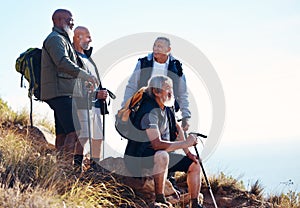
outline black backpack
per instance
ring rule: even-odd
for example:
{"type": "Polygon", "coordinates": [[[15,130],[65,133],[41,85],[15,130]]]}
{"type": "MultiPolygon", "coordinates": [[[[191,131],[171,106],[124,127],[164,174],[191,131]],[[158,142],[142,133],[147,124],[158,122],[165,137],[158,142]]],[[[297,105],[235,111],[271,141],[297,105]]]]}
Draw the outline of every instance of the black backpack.
{"type": "Polygon", "coordinates": [[[20,54],[16,61],[15,68],[17,72],[21,73],[21,87],[25,87],[23,80],[25,78],[28,82],[29,86],[28,87],[28,96],[30,99],[30,118],[31,126],[33,126],[32,117],[32,96],[34,96],[36,101],[37,100],[41,100],[41,90],[40,86],[41,80],[41,58],[42,50],[39,48],[29,48],[24,52],[20,54]]]}

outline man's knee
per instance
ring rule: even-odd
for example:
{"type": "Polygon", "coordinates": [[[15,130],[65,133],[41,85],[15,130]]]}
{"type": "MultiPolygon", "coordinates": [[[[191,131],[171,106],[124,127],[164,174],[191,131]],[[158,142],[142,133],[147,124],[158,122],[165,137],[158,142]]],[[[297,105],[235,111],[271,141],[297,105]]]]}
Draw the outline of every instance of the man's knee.
{"type": "Polygon", "coordinates": [[[200,175],[201,169],[199,162],[195,163],[194,161],[189,167],[188,172],[192,172],[199,173],[200,175]]]}
{"type": "Polygon", "coordinates": [[[154,156],[154,164],[159,164],[164,166],[168,165],[169,161],[169,155],[166,151],[160,150],[161,151],[157,151],[154,156]]]}

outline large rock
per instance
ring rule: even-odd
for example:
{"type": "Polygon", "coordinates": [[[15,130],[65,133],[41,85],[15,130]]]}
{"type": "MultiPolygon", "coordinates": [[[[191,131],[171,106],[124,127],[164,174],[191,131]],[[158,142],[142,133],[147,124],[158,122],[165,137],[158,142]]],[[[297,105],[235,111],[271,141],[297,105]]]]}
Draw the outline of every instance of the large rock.
{"type": "Polygon", "coordinates": [[[54,135],[46,128],[42,126],[34,126],[32,127],[28,126],[24,126],[18,125],[16,131],[17,134],[20,134],[24,136],[24,137],[32,142],[32,145],[36,147],[40,153],[44,152],[45,153],[50,153],[55,151],[55,135],[54,135]]]}
{"type": "MultiPolygon", "coordinates": [[[[100,162],[100,166],[112,173],[116,174],[119,177],[121,177],[123,182],[127,185],[131,187],[136,193],[140,193],[146,198],[150,200],[153,200],[155,196],[154,193],[154,181],[152,175],[151,177],[151,172],[147,171],[145,171],[148,176],[141,179],[142,178],[133,178],[130,173],[127,169],[125,165],[124,158],[119,157],[117,158],[110,157],[105,159],[100,162]]],[[[174,203],[179,200],[177,197],[177,192],[169,181],[166,181],[165,188],[164,192],[165,192],[166,197],[168,197],[170,202],[171,201],[174,203]]]]}

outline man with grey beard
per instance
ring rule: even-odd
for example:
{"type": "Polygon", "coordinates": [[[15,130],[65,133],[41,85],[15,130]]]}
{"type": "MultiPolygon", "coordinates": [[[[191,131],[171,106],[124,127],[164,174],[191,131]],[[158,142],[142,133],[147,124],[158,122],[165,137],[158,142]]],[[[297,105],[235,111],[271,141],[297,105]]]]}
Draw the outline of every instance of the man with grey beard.
{"type": "Polygon", "coordinates": [[[197,138],[193,135],[189,135],[186,139],[182,128],[176,122],[176,127],[179,133],[176,141],[171,141],[168,113],[170,101],[173,95],[173,83],[170,77],[162,75],[157,76],[153,76],[149,81],[138,110],[134,111],[134,116],[130,117],[133,125],[136,129],[131,129],[131,134],[126,147],[124,158],[125,165],[132,175],[136,177],[144,177],[142,170],[145,169],[152,170],[152,175],[154,180],[155,200],[154,207],[159,206],[157,203],[170,207],[170,203],[166,199],[164,194],[167,172],[174,172],[178,171],[187,173],[187,179],[188,191],[190,195],[190,208],[203,208],[198,201],[201,185],[200,168],[200,164],[196,156],[191,153],[189,148],[197,144],[197,138]],[[181,149],[185,152],[185,156],[173,151],[181,149]]]}
{"type": "Polygon", "coordinates": [[[96,81],[94,77],[88,73],[78,65],[76,53],[71,43],[69,35],[72,31],[74,25],[71,11],[63,9],[58,9],[52,14],[53,27],[52,31],[44,41],[42,50],[41,71],[41,99],[47,103],[54,112],[56,137],[55,144],[57,150],[69,164],[73,164],[74,148],[78,139],[75,131],[79,131],[75,128],[80,125],[78,118],[76,105],[73,101],[73,97],[81,97],[82,95],[80,79],[95,84],[96,81]]]}

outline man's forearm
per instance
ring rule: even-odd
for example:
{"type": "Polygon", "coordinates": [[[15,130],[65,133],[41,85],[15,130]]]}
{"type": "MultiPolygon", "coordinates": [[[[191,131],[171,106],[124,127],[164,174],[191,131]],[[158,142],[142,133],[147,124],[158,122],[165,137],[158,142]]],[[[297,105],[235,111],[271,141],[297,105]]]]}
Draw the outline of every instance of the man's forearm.
{"type": "Polygon", "coordinates": [[[158,138],[153,141],[151,141],[151,142],[153,149],[158,150],[164,150],[168,152],[174,151],[180,149],[184,149],[184,150],[186,154],[189,150],[188,151],[189,144],[185,141],[177,141],[173,142],[160,140],[160,138],[158,138]]]}

